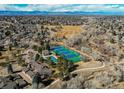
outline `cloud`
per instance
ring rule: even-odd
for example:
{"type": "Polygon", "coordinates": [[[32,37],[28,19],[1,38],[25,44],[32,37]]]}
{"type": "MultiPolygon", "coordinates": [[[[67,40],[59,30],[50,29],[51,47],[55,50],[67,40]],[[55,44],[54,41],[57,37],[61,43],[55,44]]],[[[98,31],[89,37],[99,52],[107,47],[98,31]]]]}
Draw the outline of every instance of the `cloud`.
{"type": "Polygon", "coordinates": [[[16,11],[41,11],[56,12],[66,12],[64,11],[73,12],[77,11],[82,12],[124,12],[124,3],[123,5],[121,4],[122,5],[118,4],[56,4],[58,5],[54,4],[47,4],[49,5],[45,4],[35,4],[21,5],[17,5],[3,4],[4,5],[0,4],[0,10],[16,11]]]}

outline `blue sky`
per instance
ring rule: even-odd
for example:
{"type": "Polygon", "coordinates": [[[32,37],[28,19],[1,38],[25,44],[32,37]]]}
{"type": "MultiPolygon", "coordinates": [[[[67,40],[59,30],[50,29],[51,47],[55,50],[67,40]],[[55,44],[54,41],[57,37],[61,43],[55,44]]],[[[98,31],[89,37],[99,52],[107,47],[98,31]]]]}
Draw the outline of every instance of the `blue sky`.
{"type": "Polygon", "coordinates": [[[40,11],[55,12],[124,12],[124,4],[0,4],[0,10],[3,11],[40,11]]]}

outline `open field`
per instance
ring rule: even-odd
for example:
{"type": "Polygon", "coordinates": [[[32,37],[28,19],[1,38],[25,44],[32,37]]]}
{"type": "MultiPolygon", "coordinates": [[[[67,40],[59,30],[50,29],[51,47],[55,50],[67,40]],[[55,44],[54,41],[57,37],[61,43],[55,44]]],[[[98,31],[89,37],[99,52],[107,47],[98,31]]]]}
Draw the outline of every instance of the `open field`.
{"type": "Polygon", "coordinates": [[[82,33],[83,28],[82,30],[81,26],[62,26],[62,29],[55,34],[56,37],[63,37],[67,38],[72,37],[75,35],[80,33],[81,31],[82,33]]]}

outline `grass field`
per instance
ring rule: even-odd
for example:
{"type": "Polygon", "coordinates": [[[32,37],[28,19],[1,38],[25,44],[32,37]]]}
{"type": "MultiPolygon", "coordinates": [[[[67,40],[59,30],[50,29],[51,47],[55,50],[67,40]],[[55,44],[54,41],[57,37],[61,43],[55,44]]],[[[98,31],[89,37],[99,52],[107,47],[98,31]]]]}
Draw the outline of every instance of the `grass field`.
{"type": "Polygon", "coordinates": [[[59,37],[65,37],[66,38],[74,36],[76,34],[80,33],[82,30],[81,26],[62,26],[62,29],[59,31],[57,31],[56,36],[59,37]]]}

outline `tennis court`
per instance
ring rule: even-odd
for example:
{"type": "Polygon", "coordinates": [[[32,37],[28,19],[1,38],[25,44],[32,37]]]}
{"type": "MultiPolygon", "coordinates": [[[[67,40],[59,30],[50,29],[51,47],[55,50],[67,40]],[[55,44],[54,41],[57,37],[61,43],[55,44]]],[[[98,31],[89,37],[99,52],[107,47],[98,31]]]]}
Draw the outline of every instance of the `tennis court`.
{"type": "Polygon", "coordinates": [[[52,51],[56,53],[56,54],[65,58],[65,59],[75,63],[81,61],[82,60],[82,56],[78,53],[74,51],[64,47],[65,46],[56,46],[50,49],[52,50],[52,51]]]}

